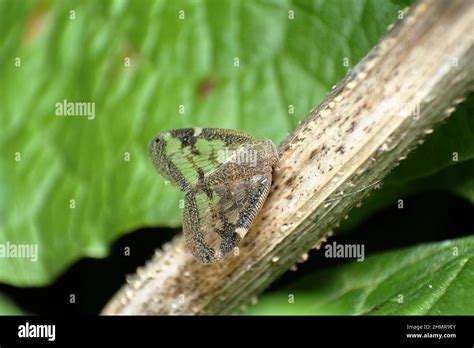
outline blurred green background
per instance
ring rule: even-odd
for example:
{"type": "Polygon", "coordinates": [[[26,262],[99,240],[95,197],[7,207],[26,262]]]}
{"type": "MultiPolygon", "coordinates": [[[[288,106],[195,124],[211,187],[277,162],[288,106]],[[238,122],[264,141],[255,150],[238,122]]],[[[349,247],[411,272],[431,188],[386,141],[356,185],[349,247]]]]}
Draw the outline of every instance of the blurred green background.
{"type": "MultiPolygon", "coordinates": [[[[159,245],[171,238],[181,224],[180,193],[163,183],[148,160],[147,144],[154,135],[165,129],[196,126],[238,129],[279,143],[378,41],[389,26],[398,19],[406,2],[369,0],[339,1],[230,0],[52,1],[0,0],[0,113],[1,119],[0,196],[0,244],[38,244],[38,261],[19,258],[0,258],[0,314],[28,312],[39,313],[97,313],[123,280],[125,274],[144,262],[159,245]],[[95,118],[55,116],[55,105],[64,101],[95,103],[95,118]],[[70,304],[70,293],[77,294],[81,302],[70,304]],[[122,252],[128,245],[132,251],[130,258],[122,252]]],[[[365,262],[331,262],[315,252],[301,270],[285,276],[245,313],[264,314],[474,314],[473,214],[474,192],[474,136],[473,101],[470,97],[454,115],[398,167],[366,203],[346,220],[333,240],[366,243],[370,252],[365,262]],[[405,201],[405,209],[396,209],[399,198],[405,201]]]]}

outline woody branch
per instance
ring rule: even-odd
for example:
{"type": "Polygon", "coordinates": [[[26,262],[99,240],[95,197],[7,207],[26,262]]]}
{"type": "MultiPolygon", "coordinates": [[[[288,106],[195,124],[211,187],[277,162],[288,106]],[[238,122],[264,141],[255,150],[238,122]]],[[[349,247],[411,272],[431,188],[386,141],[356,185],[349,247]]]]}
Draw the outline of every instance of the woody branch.
{"type": "Polygon", "coordinates": [[[222,314],[235,312],[298,261],[312,248],[321,244],[349,211],[357,206],[373,187],[441,122],[450,115],[472,87],[474,79],[474,33],[472,26],[474,2],[465,0],[444,1],[426,0],[416,4],[326,98],[287,138],[279,148],[280,158],[279,169],[274,174],[274,182],[268,199],[252,228],[242,242],[238,256],[233,255],[221,263],[206,265],[199,264],[186,252],[183,237],[176,238],[144,266],[138,269],[134,280],[125,285],[111,300],[102,314],[222,314]]]}

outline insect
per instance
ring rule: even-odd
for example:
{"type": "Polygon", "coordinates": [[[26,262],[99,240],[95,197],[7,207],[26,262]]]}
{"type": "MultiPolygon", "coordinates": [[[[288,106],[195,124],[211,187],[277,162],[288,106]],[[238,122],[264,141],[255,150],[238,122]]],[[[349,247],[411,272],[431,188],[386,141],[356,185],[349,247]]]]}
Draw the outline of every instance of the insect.
{"type": "Polygon", "coordinates": [[[182,128],[159,133],[149,144],[149,157],[160,175],[168,182],[184,192],[183,229],[187,247],[197,260],[203,263],[210,263],[223,259],[237,247],[248,231],[268,195],[272,179],[272,169],[278,160],[278,152],[271,140],[259,140],[243,132],[234,130],[214,128],[182,128]]]}

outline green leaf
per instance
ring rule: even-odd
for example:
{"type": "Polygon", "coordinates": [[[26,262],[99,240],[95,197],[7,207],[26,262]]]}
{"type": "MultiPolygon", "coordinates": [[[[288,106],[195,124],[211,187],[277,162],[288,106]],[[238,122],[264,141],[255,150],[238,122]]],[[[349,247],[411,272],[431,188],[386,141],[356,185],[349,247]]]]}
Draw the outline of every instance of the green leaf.
{"type": "Polygon", "coordinates": [[[307,275],[288,285],[282,290],[264,294],[258,304],[248,309],[248,314],[337,315],[350,314],[363,315],[474,315],[474,299],[472,292],[474,273],[474,235],[461,239],[417,246],[367,257],[363,262],[353,261],[307,275]]]}
{"type": "Polygon", "coordinates": [[[147,157],[147,145],[153,136],[166,129],[195,126],[233,128],[278,143],[325,95],[350,69],[342,64],[347,57],[350,66],[356,64],[378,40],[388,26],[397,19],[399,7],[391,3],[376,0],[336,2],[278,1],[91,1],[4,1],[0,2],[0,57],[1,153],[0,202],[1,229],[0,243],[35,244],[39,246],[38,262],[20,258],[0,260],[0,281],[21,286],[48,284],[69,265],[82,256],[105,257],[110,243],[120,235],[144,226],[178,226],[181,222],[178,202],[182,195],[161,181],[147,157]],[[56,116],[56,104],[64,101],[95,103],[95,118],[56,116]],[[290,10],[295,18],[289,19],[290,10]]]}
{"type": "Polygon", "coordinates": [[[5,315],[22,315],[26,313],[22,310],[12,301],[6,296],[4,294],[0,293],[0,316],[5,315]]]}

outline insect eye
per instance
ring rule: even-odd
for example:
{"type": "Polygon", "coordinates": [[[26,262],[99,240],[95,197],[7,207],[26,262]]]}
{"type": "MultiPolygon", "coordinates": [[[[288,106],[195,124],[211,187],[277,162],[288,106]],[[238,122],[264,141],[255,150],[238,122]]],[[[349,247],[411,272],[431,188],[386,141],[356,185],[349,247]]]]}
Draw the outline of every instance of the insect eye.
{"type": "Polygon", "coordinates": [[[187,135],[183,135],[185,136],[182,136],[182,141],[184,142],[188,142],[189,138],[187,135]]]}

